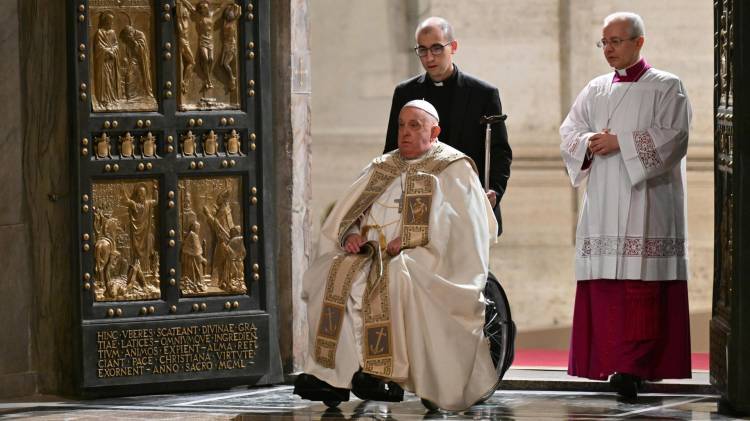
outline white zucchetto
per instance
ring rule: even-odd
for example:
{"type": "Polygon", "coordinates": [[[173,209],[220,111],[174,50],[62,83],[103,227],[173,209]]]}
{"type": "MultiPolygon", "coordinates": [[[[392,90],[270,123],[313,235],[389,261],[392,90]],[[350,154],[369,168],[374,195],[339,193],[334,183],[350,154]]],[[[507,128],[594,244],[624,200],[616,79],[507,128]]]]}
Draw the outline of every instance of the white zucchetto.
{"type": "Polygon", "coordinates": [[[416,99],[408,102],[401,108],[412,107],[421,109],[429,114],[435,118],[439,122],[439,118],[438,113],[435,107],[430,103],[424,100],[420,99],[416,99]]]}

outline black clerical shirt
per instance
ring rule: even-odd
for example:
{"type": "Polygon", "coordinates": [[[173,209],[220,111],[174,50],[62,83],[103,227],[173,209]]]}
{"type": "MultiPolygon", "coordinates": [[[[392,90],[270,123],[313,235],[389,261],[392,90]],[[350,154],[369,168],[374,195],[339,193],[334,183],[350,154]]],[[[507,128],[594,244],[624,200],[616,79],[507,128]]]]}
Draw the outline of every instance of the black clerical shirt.
{"type": "Polygon", "coordinates": [[[434,82],[427,75],[425,86],[423,99],[431,103],[436,109],[440,118],[439,126],[441,127],[440,139],[450,139],[451,122],[449,117],[451,114],[456,83],[457,72],[454,70],[451,76],[447,79],[441,82],[434,82]]]}

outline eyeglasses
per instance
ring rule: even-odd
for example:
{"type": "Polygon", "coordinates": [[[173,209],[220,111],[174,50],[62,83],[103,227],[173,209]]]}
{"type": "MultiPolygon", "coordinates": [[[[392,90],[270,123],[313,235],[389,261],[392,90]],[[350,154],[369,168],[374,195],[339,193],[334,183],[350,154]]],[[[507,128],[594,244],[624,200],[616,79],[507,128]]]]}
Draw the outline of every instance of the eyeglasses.
{"type": "Polygon", "coordinates": [[[418,57],[423,57],[427,56],[428,51],[434,55],[441,55],[444,51],[445,47],[451,43],[450,41],[444,44],[435,44],[429,47],[418,46],[413,49],[418,57]]]}
{"type": "Polygon", "coordinates": [[[613,38],[609,40],[602,38],[601,40],[597,41],[596,46],[599,48],[605,48],[609,45],[610,45],[614,48],[618,48],[623,42],[628,41],[634,40],[640,37],[636,36],[636,37],[626,38],[628,39],[613,38]]]}

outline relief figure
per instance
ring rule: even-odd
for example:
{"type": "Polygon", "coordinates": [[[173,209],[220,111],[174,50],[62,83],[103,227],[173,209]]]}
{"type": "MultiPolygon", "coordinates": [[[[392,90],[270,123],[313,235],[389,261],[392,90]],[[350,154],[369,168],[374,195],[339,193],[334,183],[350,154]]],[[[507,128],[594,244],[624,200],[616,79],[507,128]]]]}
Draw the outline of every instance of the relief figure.
{"type": "Polygon", "coordinates": [[[230,229],[230,234],[229,249],[231,253],[231,261],[229,279],[229,291],[238,292],[246,292],[246,287],[244,283],[244,261],[246,254],[246,250],[244,244],[244,240],[242,235],[240,226],[235,226],[230,229]]]}
{"type": "Polygon", "coordinates": [[[200,229],[200,224],[195,220],[189,225],[187,233],[183,236],[181,255],[181,276],[180,287],[183,293],[190,294],[205,292],[207,289],[203,279],[204,269],[208,261],[203,256],[203,249],[199,235],[200,229]]]}
{"type": "Polygon", "coordinates": [[[198,15],[196,25],[199,38],[199,47],[201,67],[205,76],[205,80],[203,89],[206,91],[213,88],[213,84],[211,78],[211,74],[214,63],[214,50],[213,27],[214,23],[213,18],[213,12],[210,7],[208,0],[202,0],[198,3],[197,10],[198,15]]]}
{"type": "Polygon", "coordinates": [[[191,15],[196,10],[188,0],[177,0],[175,5],[176,9],[175,16],[176,14],[178,46],[181,60],[180,75],[181,90],[183,94],[187,93],[189,85],[189,81],[192,75],[192,70],[195,63],[194,55],[190,45],[189,34],[189,27],[191,15]]]}
{"type": "Polygon", "coordinates": [[[116,108],[121,97],[121,77],[119,69],[120,55],[120,51],[116,33],[113,28],[114,14],[108,11],[99,14],[99,22],[94,41],[95,94],[95,99],[100,107],[106,110],[112,110],[116,108]]]}
{"type": "Polygon", "coordinates": [[[232,91],[236,90],[237,84],[237,78],[234,70],[234,66],[236,62],[238,39],[238,33],[237,22],[241,14],[241,7],[237,4],[231,4],[226,6],[223,14],[224,20],[222,31],[222,49],[221,64],[228,74],[230,80],[228,89],[232,91]]]}
{"type": "Polygon", "coordinates": [[[131,250],[131,269],[133,272],[128,276],[129,281],[136,280],[141,284],[143,283],[143,273],[152,274],[158,272],[158,268],[153,267],[157,262],[154,245],[155,235],[155,227],[153,223],[153,214],[157,201],[153,199],[148,199],[145,185],[137,185],[130,197],[128,197],[123,186],[121,191],[128,209],[131,250]]]}
{"type": "Polygon", "coordinates": [[[188,37],[188,17],[192,16],[195,22],[198,39],[198,51],[199,67],[203,74],[204,84],[202,89],[204,93],[213,87],[211,76],[214,64],[213,11],[208,0],[200,0],[196,7],[187,0],[178,0],[177,4],[178,8],[177,13],[178,35],[181,55],[183,62],[182,89],[183,93],[187,92],[190,71],[195,61],[188,37]]]}
{"type": "MultiPolygon", "coordinates": [[[[183,205],[182,210],[181,221],[181,225],[184,230],[188,229],[192,224],[192,223],[197,221],[197,215],[194,211],[192,207],[192,203],[191,194],[187,192],[185,188],[181,186],[180,189],[182,194],[181,195],[183,205]]],[[[187,231],[184,231],[183,236],[187,235],[187,231]]]]}
{"type": "Polygon", "coordinates": [[[204,206],[203,211],[213,231],[215,239],[215,246],[212,258],[211,273],[211,278],[213,282],[217,284],[219,288],[226,291],[230,290],[231,264],[231,259],[232,255],[229,247],[230,235],[230,229],[235,226],[233,220],[231,209],[229,203],[229,191],[225,190],[219,194],[216,201],[216,205],[211,208],[204,206]]]}
{"type": "Polygon", "coordinates": [[[119,224],[116,218],[113,218],[107,215],[100,209],[94,209],[94,227],[96,238],[94,249],[95,268],[94,269],[96,288],[104,291],[104,297],[108,299],[113,299],[122,294],[122,286],[114,281],[119,273],[119,265],[121,261],[121,256],[116,247],[116,239],[119,228],[119,224]]]}
{"type": "Polygon", "coordinates": [[[132,99],[146,96],[153,97],[150,56],[148,41],[146,35],[141,31],[136,29],[129,23],[120,33],[120,40],[123,46],[125,67],[124,72],[124,79],[125,95],[127,99],[132,99]]]}

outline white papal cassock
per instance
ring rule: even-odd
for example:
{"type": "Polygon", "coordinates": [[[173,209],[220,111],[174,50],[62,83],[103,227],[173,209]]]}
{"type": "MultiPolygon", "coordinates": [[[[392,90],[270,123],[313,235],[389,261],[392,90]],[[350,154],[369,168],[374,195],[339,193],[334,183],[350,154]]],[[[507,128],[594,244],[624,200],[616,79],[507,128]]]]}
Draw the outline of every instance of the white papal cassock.
{"type": "MultiPolygon", "coordinates": [[[[395,257],[387,257],[387,291],[391,328],[391,365],[387,376],[405,389],[433,402],[443,409],[465,409],[494,388],[497,378],[489,352],[489,344],[483,333],[485,304],[483,298],[483,290],[487,277],[490,241],[495,238],[496,224],[491,208],[470,160],[451,147],[437,142],[422,160],[402,161],[394,151],[373,161],[332,210],[321,230],[318,256],[304,276],[302,297],[306,301],[310,336],[304,371],[336,387],[351,388],[352,375],[366,364],[363,349],[367,344],[363,327],[363,296],[371,263],[367,264],[354,276],[335,352],[334,364],[321,364],[316,355],[316,334],[324,307],[326,283],[334,259],[344,254],[340,242],[347,234],[367,225],[380,225],[387,242],[404,233],[397,202],[404,189],[419,193],[427,181],[433,185],[433,196],[406,196],[404,211],[418,216],[424,211],[425,223],[429,222],[427,244],[403,250],[395,257]],[[364,212],[355,216],[355,225],[342,233],[342,226],[373,187],[377,187],[377,167],[394,158],[401,163],[400,172],[364,212]],[[438,172],[417,169],[438,154],[462,155],[438,172]],[[411,179],[406,176],[409,171],[422,177],[411,179]]],[[[367,234],[368,240],[379,241],[379,230],[371,229],[367,234]]],[[[377,336],[370,346],[379,346],[377,336]]]]}
{"type": "Polygon", "coordinates": [[[688,133],[692,111],[684,86],[676,76],[650,67],[636,82],[613,83],[613,73],[608,73],[592,80],[580,93],[561,127],[561,153],[573,186],[578,187],[588,178],[585,197],[576,235],[576,278],[580,280],[603,279],[625,279],[650,281],[687,280],[685,159],[688,143],[688,133]],[[595,155],[589,167],[583,168],[590,136],[607,128],[618,137],[620,151],[603,156],[595,155]]]}

